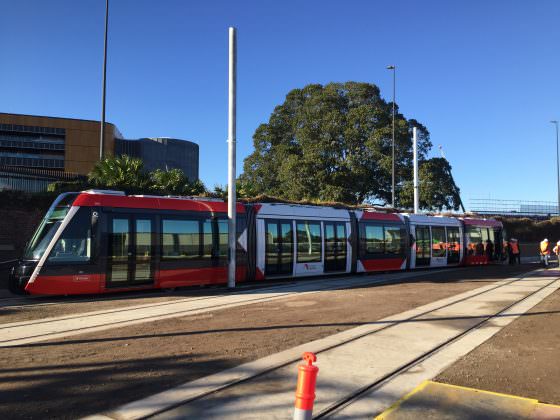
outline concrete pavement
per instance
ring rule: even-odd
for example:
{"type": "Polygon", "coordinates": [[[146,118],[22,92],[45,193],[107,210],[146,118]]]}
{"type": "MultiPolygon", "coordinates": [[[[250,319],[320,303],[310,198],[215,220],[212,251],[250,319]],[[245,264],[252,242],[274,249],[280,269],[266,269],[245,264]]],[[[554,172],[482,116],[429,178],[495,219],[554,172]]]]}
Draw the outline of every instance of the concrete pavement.
{"type": "Polygon", "coordinates": [[[375,418],[375,420],[414,420],[418,419],[431,420],[449,419],[460,420],[535,420],[556,419],[560,418],[560,406],[539,403],[538,400],[509,395],[429,381],[425,381],[410,393],[400,400],[387,410],[375,418]]]}
{"type": "MultiPolygon", "coordinates": [[[[347,397],[409,366],[422,366],[414,363],[442,346],[444,351],[438,352],[422,363],[433,365],[426,371],[432,376],[499,330],[504,325],[519,316],[560,287],[559,273],[536,270],[520,280],[505,280],[423,306],[383,320],[349,330],[192,382],[143,400],[128,404],[107,414],[105,418],[126,419],[139,418],[161,412],[157,418],[291,418],[298,360],[303,350],[318,352],[319,372],[315,413],[328,410],[347,397]],[[491,316],[510,307],[509,311],[496,318],[491,316]],[[480,324],[481,328],[467,332],[480,324]],[[447,348],[452,349],[451,353],[444,353],[447,348]],[[228,386],[241,381],[238,386],[228,386]],[[458,341],[446,345],[459,337],[458,341]]],[[[369,417],[382,411],[407,392],[410,381],[404,381],[383,398],[377,398],[386,404],[382,407],[369,400],[367,392],[353,404],[346,405],[336,416],[351,418],[369,417]]],[[[396,379],[401,379],[407,375],[397,375],[396,379]]],[[[419,382],[412,380],[414,388],[419,382]]]]}

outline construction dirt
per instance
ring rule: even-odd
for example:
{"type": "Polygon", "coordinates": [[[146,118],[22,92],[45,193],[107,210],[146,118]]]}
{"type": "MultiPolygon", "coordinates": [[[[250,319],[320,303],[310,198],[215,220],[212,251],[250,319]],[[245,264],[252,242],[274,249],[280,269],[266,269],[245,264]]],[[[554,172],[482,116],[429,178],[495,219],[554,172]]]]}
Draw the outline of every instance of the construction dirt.
{"type": "Polygon", "coordinates": [[[541,402],[560,405],[560,291],[557,291],[507,326],[486,342],[462,358],[435,378],[436,381],[457,385],[537,399],[541,402]]]}
{"type": "MultiPolygon", "coordinates": [[[[329,291],[255,304],[193,316],[169,319],[43,342],[0,349],[0,418],[75,418],[108,410],[124,403],[139,399],[185,382],[204,376],[351,328],[411,309],[430,302],[480,287],[534,268],[534,266],[471,267],[471,268],[426,274],[399,284],[371,286],[345,290],[329,291]]],[[[515,354],[509,359],[513,366],[515,354]]]]}

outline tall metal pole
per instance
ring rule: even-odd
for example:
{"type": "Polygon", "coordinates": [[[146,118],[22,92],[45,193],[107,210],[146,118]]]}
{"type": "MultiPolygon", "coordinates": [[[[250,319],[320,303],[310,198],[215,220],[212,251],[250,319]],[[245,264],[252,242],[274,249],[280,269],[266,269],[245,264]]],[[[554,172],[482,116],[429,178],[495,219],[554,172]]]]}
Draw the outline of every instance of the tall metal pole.
{"type": "Polygon", "coordinates": [[[413,177],[414,199],[414,213],[419,213],[419,191],[418,168],[418,163],[417,140],[417,128],[413,126],[413,177]]]}
{"type": "Polygon", "coordinates": [[[556,141],[557,151],[556,155],[557,159],[557,192],[558,196],[557,205],[557,213],[560,214],[560,171],[559,152],[559,148],[558,127],[558,121],[556,120],[552,120],[551,123],[555,124],[556,132],[556,141]]]}
{"type": "Polygon", "coordinates": [[[392,111],[392,207],[395,208],[395,110],[396,88],[396,65],[391,65],[386,68],[393,71],[393,90],[392,111]]]}
{"type": "Polygon", "coordinates": [[[100,127],[100,149],[99,155],[101,160],[103,159],[104,151],[104,139],[105,117],[106,90],[106,75],[107,53],[107,45],[108,23],[109,4],[109,0],[106,0],[105,26],[104,39],[104,55],[103,66],[102,89],[102,111],[100,127]]]}
{"type": "Polygon", "coordinates": [[[230,26],[229,31],[229,86],[228,109],[228,219],[229,223],[228,238],[229,259],[228,272],[228,288],[234,288],[236,284],[236,250],[237,246],[236,223],[236,75],[237,71],[236,66],[236,29],[230,26]]]}

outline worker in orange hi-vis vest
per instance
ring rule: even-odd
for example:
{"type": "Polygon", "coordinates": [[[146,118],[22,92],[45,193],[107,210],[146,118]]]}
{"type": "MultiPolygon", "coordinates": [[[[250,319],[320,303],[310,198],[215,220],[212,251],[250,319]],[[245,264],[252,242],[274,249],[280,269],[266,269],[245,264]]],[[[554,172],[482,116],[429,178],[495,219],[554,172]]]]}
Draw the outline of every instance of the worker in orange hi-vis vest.
{"type": "Polygon", "coordinates": [[[543,262],[544,266],[548,266],[548,262],[550,257],[550,252],[549,243],[548,239],[545,238],[544,240],[540,242],[540,250],[541,262],[543,262]]]}
{"type": "Polygon", "coordinates": [[[510,238],[511,255],[510,260],[510,264],[521,264],[520,255],[520,249],[518,240],[514,238],[510,238]]]}
{"type": "Polygon", "coordinates": [[[560,239],[556,244],[554,248],[553,249],[554,254],[557,256],[557,259],[559,267],[560,267],[560,239]]]}

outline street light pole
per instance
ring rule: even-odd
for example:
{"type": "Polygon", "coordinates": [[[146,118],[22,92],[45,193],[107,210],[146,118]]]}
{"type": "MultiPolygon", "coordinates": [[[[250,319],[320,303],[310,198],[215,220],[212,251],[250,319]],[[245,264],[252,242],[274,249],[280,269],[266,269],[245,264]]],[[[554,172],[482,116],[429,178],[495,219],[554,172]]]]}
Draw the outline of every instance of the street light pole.
{"type": "Polygon", "coordinates": [[[390,65],[386,67],[388,70],[392,70],[393,74],[393,90],[392,111],[392,207],[395,208],[395,108],[396,86],[396,65],[390,65]]]}
{"type": "Polygon", "coordinates": [[[552,120],[551,123],[555,124],[556,132],[556,141],[557,151],[556,155],[557,159],[557,179],[558,187],[557,191],[558,195],[557,206],[557,212],[560,216],[560,172],[559,151],[559,146],[558,121],[556,120],[552,120]]]}
{"type": "Polygon", "coordinates": [[[236,28],[230,26],[229,31],[229,60],[228,83],[228,254],[228,288],[234,288],[236,285],[236,265],[237,245],[236,222],[237,213],[236,204],[236,102],[237,60],[237,45],[236,28]]]}
{"type": "Polygon", "coordinates": [[[107,53],[107,45],[108,23],[109,1],[110,0],[106,0],[105,22],[104,43],[104,55],[103,66],[102,89],[102,111],[100,129],[100,150],[99,155],[101,160],[103,159],[104,149],[104,139],[105,117],[106,88],[106,75],[107,53]]]}
{"type": "Polygon", "coordinates": [[[414,209],[414,213],[417,214],[419,213],[419,190],[418,167],[418,162],[417,139],[417,127],[413,127],[413,189],[414,195],[413,193],[414,201],[413,199],[414,209]]]}

